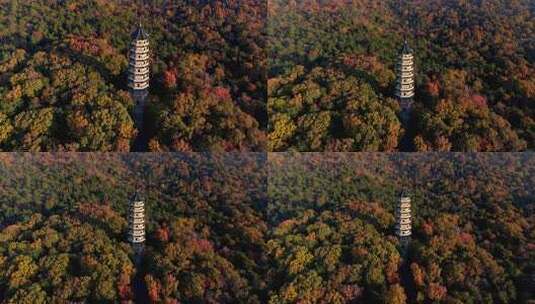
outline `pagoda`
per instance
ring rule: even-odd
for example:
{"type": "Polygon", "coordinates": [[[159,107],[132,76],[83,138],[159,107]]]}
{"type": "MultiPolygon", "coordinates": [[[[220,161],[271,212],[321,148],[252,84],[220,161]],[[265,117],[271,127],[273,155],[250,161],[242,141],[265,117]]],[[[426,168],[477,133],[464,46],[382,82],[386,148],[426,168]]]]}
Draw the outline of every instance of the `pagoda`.
{"type": "Polygon", "coordinates": [[[396,96],[398,97],[401,109],[401,115],[403,120],[407,121],[411,110],[415,93],[415,87],[414,72],[415,68],[413,51],[405,39],[404,45],[400,53],[399,60],[396,67],[397,75],[396,96]]]}
{"type": "Polygon", "coordinates": [[[411,210],[411,199],[404,191],[400,196],[398,205],[396,209],[396,234],[399,238],[400,244],[403,249],[407,248],[408,243],[409,244],[412,233],[411,210]]]}
{"type": "Polygon", "coordinates": [[[132,35],[132,41],[130,47],[129,54],[128,85],[135,103],[134,114],[135,122],[138,129],[142,129],[143,121],[143,114],[148,93],[150,76],[150,60],[149,37],[143,28],[141,24],[139,25],[132,35]]]}
{"type": "Polygon", "coordinates": [[[132,245],[137,257],[143,252],[143,250],[145,239],[145,205],[144,201],[141,197],[137,191],[129,201],[128,220],[128,240],[132,245]]]}

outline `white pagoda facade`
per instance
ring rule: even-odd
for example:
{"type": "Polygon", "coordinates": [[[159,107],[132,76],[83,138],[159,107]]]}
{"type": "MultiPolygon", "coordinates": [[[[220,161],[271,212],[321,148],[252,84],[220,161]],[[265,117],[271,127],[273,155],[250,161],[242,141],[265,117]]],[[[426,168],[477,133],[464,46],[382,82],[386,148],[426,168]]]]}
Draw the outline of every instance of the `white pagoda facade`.
{"type": "Polygon", "coordinates": [[[128,81],[128,85],[135,103],[134,114],[134,119],[138,129],[142,129],[143,123],[143,114],[150,84],[150,55],[149,36],[140,24],[132,35],[132,40],[129,52],[128,81]]]}
{"type": "Polygon", "coordinates": [[[143,248],[144,243],[146,239],[145,236],[145,203],[137,191],[130,200],[129,204],[128,219],[128,240],[132,245],[136,254],[141,253],[143,248]]]}
{"type": "Polygon", "coordinates": [[[399,199],[399,203],[396,209],[396,234],[398,237],[402,246],[406,246],[409,242],[412,234],[412,222],[411,203],[411,199],[406,193],[402,193],[399,199]]]}
{"type": "Polygon", "coordinates": [[[141,25],[140,24],[132,35],[132,40],[130,48],[129,56],[128,85],[131,90],[138,91],[148,90],[150,77],[150,60],[149,37],[141,25]]]}
{"type": "Polygon", "coordinates": [[[413,103],[413,99],[415,95],[415,66],[413,50],[410,47],[407,41],[405,41],[403,48],[402,48],[396,68],[397,73],[396,96],[398,97],[402,113],[406,113],[410,111],[413,103]]]}

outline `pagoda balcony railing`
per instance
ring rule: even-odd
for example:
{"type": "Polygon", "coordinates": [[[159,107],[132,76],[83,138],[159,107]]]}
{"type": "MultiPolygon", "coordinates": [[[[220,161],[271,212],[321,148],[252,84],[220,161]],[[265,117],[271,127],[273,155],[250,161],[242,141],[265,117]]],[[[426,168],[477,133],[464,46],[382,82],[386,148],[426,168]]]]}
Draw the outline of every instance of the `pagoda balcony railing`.
{"type": "Polygon", "coordinates": [[[147,60],[149,57],[149,53],[139,53],[131,52],[129,57],[131,61],[134,60],[138,61],[143,60],[147,60]]]}
{"type": "Polygon", "coordinates": [[[411,229],[411,225],[409,224],[399,224],[395,227],[399,230],[409,230],[411,229]]]}
{"type": "Polygon", "coordinates": [[[134,88],[139,88],[147,86],[149,86],[149,82],[148,80],[143,82],[135,81],[137,82],[133,81],[130,80],[128,83],[129,87],[134,88]]]}
{"type": "Polygon", "coordinates": [[[139,82],[148,81],[150,76],[150,74],[146,73],[148,74],[129,74],[128,76],[129,80],[139,82]]]}
{"type": "Polygon", "coordinates": [[[129,87],[134,90],[144,90],[148,88],[149,88],[149,81],[142,83],[137,82],[133,82],[129,83],[129,87]]]}
{"type": "Polygon", "coordinates": [[[414,68],[413,66],[402,66],[401,69],[402,72],[413,72],[414,68]]]}
{"type": "Polygon", "coordinates": [[[400,86],[405,86],[409,85],[410,86],[414,86],[414,80],[409,78],[405,79],[406,78],[401,78],[403,79],[399,79],[396,84],[396,88],[400,89],[400,86]]]}
{"type": "Polygon", "coordinates": [[[129,223],[133,224],[134,225],[138,224],[142,224],[146,223],[144,221],[144,217],[135,218],[131,217],[129,217],[129,223]]]}
{"type": "Polygon", "coordinates": [[[145,242],[145,238],[144,236],[142,237],[131,237],[129,238],[130,242],[135,243],[141,243],[145,242]]]}
{"type": "Polygon", "coordinates": [[[412,221],[411,220],[411,215],[409,214],[397,214],[396,218],[398,222],[400,222],[404,220],[412,221]]]}
{"type": "Polygon", "coordinates": [[[413,79],[414,77],[414,73],[412,72],[402,72],[401,74],[401,78],[409,78],[413,79]]]}
{"type": "Polygon", "coordinates": [[[140,77],[150,77],[150,73],[148,69],[146,68],[142,68],[145,70],[139,69],[133,70],[129,70],[129,74],[128,74],[130,78],[137,76],[140,77]]]}
{"type": "Polygon", "coordinates": [[[137,82],[145,82],[149,81],[150,77],[149,75],[142,76],[136,75],[131,75],[128,77],[130,81],[137,82]],[[135,77],[132,77],[133,76],[135,77]]]}
{"type": "Polygon", "coordinates": [[[411,217],[411,215],[409,214],[400,214],[399,217],[401,219],[410,219],[411,217]]]}
{"type": "Polygon", "coordinates": [[[129,67],[138,67],[136,68],[148,67],[150,65],[150,61],[148,60],[144,60],[146,61],[130,61],[129,63],[129,67]]]}
{"type": "Polygon", "coordinates": [[[144,213],[144,207],[142,206],[138,207],[134,207],[130,208],[130,212],[140,213],[144,213]]]}
{"type": "Polygon", "coordinates": [[[402,60],[412,60],[414,57],[414,55],[412,54],[402,54],[401,57],[402,60]]]}
{"type": "Polygon", "coordinates": [[[134,216],[130,215],[128,217],[128,222],[130,222],[136,224],[143,224],[145,219],[145,215],[134,216]]]}
{"type": "Polygon", "coordinates": [[[398,90],[397,94],[395,94],[399,97],[406,98],[413,97],[415,95],[414,91],[411,90],[409,91],[398,90]]]}
{"type": "Polygon", "coordinates": [[[133,224],[131,225],[132,229],[139,230],[143,230],[145,229],[145,225],[143,224],[133,224]]]}
{"type": "Polygon", "coordinates": [[[414,73],[412,72],[401,72],[403,73],[398,73],[398,78],[397,76],[398,83],[400,79],[414,79],[414,73]]]}
{"type": "Polygon", "coordinates": [[[148,53],[150,50],[148,46],[142,46],[140,47],[135,47],[130,50],[131,53],[135,53],[136,54],[141,53],[139,54],[148,53]]]}
{"type": "Polygon", "coordinates": [[[128,70],[130,74],[137,74],[139,75],[144,74],[148,74],[150,73],[150,69],[147,67],[137,67],[131,66],[128,70]]]}
{"type": "Polygon", "coordinates": [[[145,236],[145,231],[143,230],[134,230],[132,231],[131,231],[128,233],[132,236],[145,236]]]}
{"type": "Polygon", "coordinates": [[[144,213],[133,213],[135,214],[131,214],[130,217],[134,219],[140,219],[144,218],[144,213]]]}
{"type": "Polygon", "coordinates": [[[127,226],[132,227],[138,227],[140,226],[145,227],[145,223],[144,220],[134,220],[127,222],[130,224],[127,226]]]}
{"type": "Polygon", "coordinates": [[[409,236],[411,235],[411,231],[399,231],[398,234],[400,236],[409,236]]]}
{"type": "Polygon", "coordinates": [[[134,61],[144,61],[149,59],[149,54],[147,53],[145,54],[132,54],[130,55],[130,59],[134,61]]]}
{"type": "Polygon", "coordinates": [[[147,47],[149,44],[149,40],[135,40],[133,41],[132,41],[131,45],[137,47],[147,47]]]}
{"type": "Polygon", "coordinates": [[[400,218],[399,221],[401,224],[409,224],[411,223],[411,219],[409,218],[403,218],[405,219],[400,218]]]}
{"type": "Polygon", "coordinates": [[[150,79],[150,74],[148,73],[141,73],[139,74],[129,73],[128,76],[129,81],[136,82],[142,82],[149,81],[150,79]],[[141,79],[143,80],[140,80],[141,79]]]}
{"type": "Polygon", "coordinates": [[[131,227],[138,227],[140,226],[145,227],[145,224],[144,219],[140,220],[138,219],[134,220],[130,219],[128,222],[128,226],[131,227]]]}
{"type": "Polygon", "coordinates": [[[414,85],[398,85],[397,88],[398,90],[405,91],[410,91],[414,90],[414,85]]]}
{"type": "Polygon", "coordinates": [[[140,206],[144,206],[144,201],[134,201],[130,203],[131,206],[135,206],[136,207],[140,206]]]}
{"type": "Polygon", "coordinates": [[[136,213],[136,214],[140,213],[144,213],[144,208],[145,210],[144,206],[135,206],[137,207],[132,206],[130,207],[129,208],[129,214],[131,214],[136,213]]]}
{"type": "Polygon", "coordinates": [[[403,62],[398,62],[396,65],[396,70],[398,71],[403,70],[401,69],[405,67],[414,68],[414,62],[412,61],[401,61],[403,62]]]}
{"type": "Polygon", "coordinates": [[[413,92],[400,92],[396,95],[400,98],[411,98],[415,96],[415,93],[413,92]]]}
{"type": "Polygon", "coordinates": [[[149,58],[150,57],[150,53],[148,52],[130,52],[129,59],[130,62],[134,61],[145,60],[149,58]]]}
{"type": "Polygon", "coordinates": [[[398,78],[396,84],[397,82],[397,86],[399,86],[401,84],[414,84],[414,78],[412,77],[400,77],[402,78],[398,78]]]}
{"type": "Polygon", "coordinates": [[[132,51],[134,50],[130,51],[129,56],[130,60],[138,60],[138,57],[143,56],[149,56],[150,54],[148,50],[146,51],[132,51]]]}
{"type": "Polygon", "coordinates": [[[139,209],[135,210],[136,211],[132,210],[128,211],[130,212],[129,215],[130,213],[130,218],[143,218],[144,216],[144,210],[142,209],[140,210],[139,209]]]}

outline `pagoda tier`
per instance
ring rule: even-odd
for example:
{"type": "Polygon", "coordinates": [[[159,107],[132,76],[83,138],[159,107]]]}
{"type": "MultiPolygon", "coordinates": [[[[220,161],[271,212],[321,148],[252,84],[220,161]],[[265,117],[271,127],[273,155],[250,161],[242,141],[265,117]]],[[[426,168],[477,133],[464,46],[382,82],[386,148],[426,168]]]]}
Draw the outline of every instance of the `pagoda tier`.
{"type": "Polygon", "coordinates": [[[136,244],[140,244],[145,242],[145,237],[143,236],[138,237],[136,236],[131,236],[133,237],[129,237],[129,241],[132,243],[136,244]]]}
{"type": "Polygon", "coordinates": [[[410,207],[399,207],[397,210],[398,214],[410,214],[411,210],[410,212],[410,207]]]}

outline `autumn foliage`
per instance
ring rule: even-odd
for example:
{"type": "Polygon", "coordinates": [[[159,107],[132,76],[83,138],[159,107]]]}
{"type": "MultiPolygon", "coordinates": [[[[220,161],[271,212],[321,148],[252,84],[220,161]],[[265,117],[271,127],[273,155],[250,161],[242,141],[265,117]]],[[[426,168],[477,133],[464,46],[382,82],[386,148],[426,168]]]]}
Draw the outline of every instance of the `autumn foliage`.
{"type": "Polygon", "coordinates": [[[0,2],[0,141],[0,151],[130,151],[137,135],[142,133],[149,140],[149,149],[159,151],[178,151],[235,150],[258,151],[265,150],[265,130],[267,125],[264,39],[265,1],[233,1],[217,2],[195,1],[172,3],[154,1],[149,4],[131,0],[125,1],[80,0],[51,2],[45,0],[29,1],[5,0],[0,2]],[[139,12],[151,42],[151,86],[144,130],[137,130],[133,123],[134,104],[128,93],[127,81],[128,55],[131,39],[130,35],[139,21],[139,12]],[[190,103],[180,110],[174,106],[185,94],[190,103]]]}
{"type": "Polygon", "coordinates": [[[369,0],[341,1],[271,0],[268,10],[268,51],[271,60],[268,69],[268,111],[270,118],[268,133],[270,151],[297,150],[302,151],[521,151],[533,149],[535,140],[533,130],[535,113],[533,109],[534,68],[530,35],[535,31],[535,20],[531,1],[423,1],[419,0],[399,1],[373,1],[369,0]],[[395,100],[396,66],[405,37],[414,50],[416,66],[416,97],[411,119],[400,128],[400,109],[395,100]],[[354,99],[370,106],[351,107],[354,99]],[[335,73],[342,76],[334,78],[335,73]]]}

